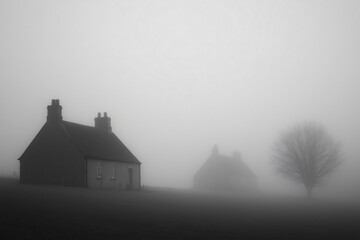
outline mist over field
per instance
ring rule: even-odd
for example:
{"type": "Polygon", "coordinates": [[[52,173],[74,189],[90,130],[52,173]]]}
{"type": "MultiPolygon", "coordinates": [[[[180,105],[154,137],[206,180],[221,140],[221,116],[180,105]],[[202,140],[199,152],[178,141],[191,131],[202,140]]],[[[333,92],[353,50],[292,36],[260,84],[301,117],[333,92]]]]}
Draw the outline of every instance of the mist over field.
{"type": "Polygon", "coordinates": [[[63,106],[63,120],[93,126],[97,112],[107,112],[111,119],[113,131],[141,162],[142,185],[189,189],[192,185],[193,176],[211,154],[211,150],[216,143],[221,154],[232,156],[234,151],[240,152],[244,163],[257,175],[261,191],[304,196],[303,186],[290,183],[276,174],[271,163],[272,147],[282,131],[299,122],[312,121],[321,123],[334,138],[341,143],[344,163],[314,194],[350,199],[359,195],[360,177],[360,80],[360,4],[357,0],[337,1],[322,0],[310,1],[287,1],[283,0],[261,1],[216,1],[188,0],[182,1],[142,0],[106,1],[89,0],[61,1],[46,0],[22,1],[0,1],[0,175],[7,176],[19,175],[19,165],[17,160],[46,121],[46,108],[54,98],[63,106]]]}
{"type": "Polygon", "coordinates": [[[360,220],[360,209],[358,204],[340,204],[329,201],[305,201],[296,197],[270,197],[262,194],[258,196],[242,196],[220,195],[212,193],[199,193],[187,190],[176,190],[149,188],[138,191],[117,191],[67,187],[30,185],[20,184],[12,179],[2,179],[0,181],[0,202],[2,207],[1,212],[0,223],[4,230],[1,235],[6,239],[42,238],[61,239],[196,239],[262,239],[266,238],[297,239],[358,239],[360,235],[358,224],[360,220]]]}

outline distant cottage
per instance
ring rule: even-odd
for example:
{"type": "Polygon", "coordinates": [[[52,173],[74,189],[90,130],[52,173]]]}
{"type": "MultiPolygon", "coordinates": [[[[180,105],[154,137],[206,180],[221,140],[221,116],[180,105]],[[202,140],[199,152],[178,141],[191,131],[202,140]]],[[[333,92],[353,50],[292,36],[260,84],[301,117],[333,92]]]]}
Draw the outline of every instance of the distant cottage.
{"type": "Polygon", "coordinates": [[[215,145],[212,151],[212,154],[194,176],[194,188],[198,189],[209,190],[229,191],[248,190],[253,190],[257,185],[257,179],[255,175],[244,163],[241,158],[240,153],[234,151],[234,155],[231,157],[219,154],[217,146],[215,145]]]}
{"type": "Polygon", "coordinates": [[[129,150],[112,131],[111,126],[111,120],[105,112],[103,117],[99,112],[95,120],[95,127],[82,125],[62,120],[62,107],[59,103],[59,100],[52,100],[51,105],[47,107],[48,112],[47,121],[19,159],[20,163],[20,182],[24,183],[87,187],[92,188],[133,189],[140,189],[140,162],[129,150]]]}

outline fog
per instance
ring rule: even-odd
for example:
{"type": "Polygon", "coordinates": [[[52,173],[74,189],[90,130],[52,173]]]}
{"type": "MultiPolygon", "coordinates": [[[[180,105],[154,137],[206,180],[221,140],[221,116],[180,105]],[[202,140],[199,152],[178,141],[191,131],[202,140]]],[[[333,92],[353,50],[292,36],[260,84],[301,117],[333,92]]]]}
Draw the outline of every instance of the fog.
{"type": "Polygon", "coordinates": [[[323,188],[323,192],[340,192],[350,196],[360,186],[360,147],[360,67],[360,4],[357,0],[339,1],[320,0],[314,1],[229,1],[192,0],[178,1],[155,0],[151,1],[130,0],[126,1],[54,1],[50,0],[18,1],[0,1],[0,108],[1,112],[0,137],[0,175],[18,174],[18,159],[46,121],[46,107],[54,99],[60,99],[64,120],[92,126],[98,112],[107,112],[112,121],[112,130],[142,163],[142,185],[186,188],[191,186],[194,174],[210,155],[212,147],[217,144],[221,154],[232,156],[233,151],[240,151],[244,162],[257,175],[261,189],[271,192],[304,193],[302,186],[294,185],[276,175],[271,164],[272,145],[278,138],[281,131],[296,123],[309,120],[321,123],[342,145],[344,163],[323,188]]]}

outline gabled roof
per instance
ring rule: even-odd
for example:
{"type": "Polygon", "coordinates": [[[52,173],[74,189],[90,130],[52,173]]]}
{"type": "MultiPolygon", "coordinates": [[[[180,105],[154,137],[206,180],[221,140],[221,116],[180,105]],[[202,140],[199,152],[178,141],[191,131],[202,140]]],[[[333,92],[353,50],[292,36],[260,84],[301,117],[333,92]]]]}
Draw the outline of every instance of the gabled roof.
{"type": "Polygon", "coordinates": [[[222,174],[229,176],[243,176],[247,177],[256,178],[256,176],[248,166],[239,158],[231,157],[223,155],[216,153],[217,154],[212,154],[198,171],[196,175],[204,173],[209,173],[215,171],[222,174]]]}
{"type": "Polygon", "coordinates": [[[120,140],[114,133],[101,129],[95,127],[87,126],[66,121],[62,121],[62,126],[65,132],[73,143],[86,158],[102,159],[115,161],[135,163],[141,164],[137,159],[131,152],[120,140]]]}
{"type": "MultiPolygon", "coordinates": [[[[51,128],[61,129],[60,132],[63,132],[68,141],[75,146],[82,155],[86,158],[100,159],[107,160],[140,164],[142,164],[121,141],[114,133],[99,128],[88,126],[66,121],[60,121],[55,124],[46,123],[19,159],[27,156],[27,153],[37,145],[41,144],[40,139],[48,137],[46,133],[51,128]]],[[[58,138],[62,136],[54,136],[58,138]]]]}

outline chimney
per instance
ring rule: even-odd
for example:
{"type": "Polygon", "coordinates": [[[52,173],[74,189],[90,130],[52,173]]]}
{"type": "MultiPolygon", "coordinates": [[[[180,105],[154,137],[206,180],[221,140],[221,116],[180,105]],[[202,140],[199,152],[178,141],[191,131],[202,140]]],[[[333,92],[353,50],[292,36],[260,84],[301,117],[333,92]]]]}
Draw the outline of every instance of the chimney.
{"type": "Polygon", "coordinates": [[[111,118],[108,117],[106,112],[104,112],[104,116],[102,117],[101,118],[101,113],[98,113],[98,115],[95,119],[95,127],[101,129],[102,129],[108,132],[111,132],[111,118]]]}
{"type": "Polygon", "coordinates": [[[47,117],[47,121],[50,122],[58,122],[62,121],[62,107],[59,103],[59,100],[57,99],[52,99],[51,105],[48,105],[47,108],[48,113],[47,117]]]}

